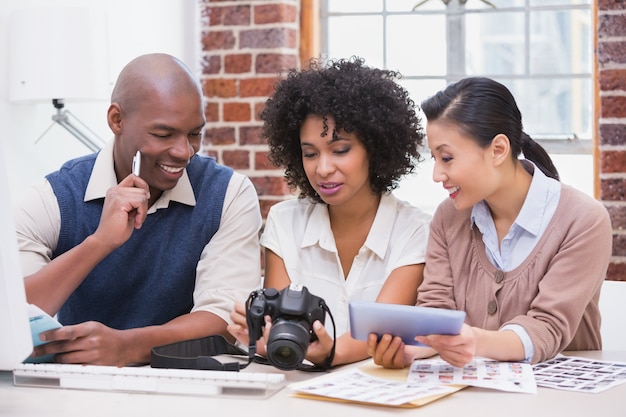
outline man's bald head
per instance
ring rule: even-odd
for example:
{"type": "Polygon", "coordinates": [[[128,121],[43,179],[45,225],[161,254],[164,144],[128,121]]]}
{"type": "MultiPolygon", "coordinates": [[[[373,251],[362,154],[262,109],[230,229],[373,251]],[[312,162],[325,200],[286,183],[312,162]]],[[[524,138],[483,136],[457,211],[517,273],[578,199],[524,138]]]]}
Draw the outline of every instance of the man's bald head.
{"type": "Polygon", "coordinates": [[[176,94],[198,94],[201,98],[202,92],[199,83],[186,65],[177,58],[167,54],[159,53],[140,55],[128,63],[120,73],[111,95],[111,103],[118,103],[124,112],[128,114],[137,109],[140,105],[148,102],[148,97],[166,97],[176,94]]]}

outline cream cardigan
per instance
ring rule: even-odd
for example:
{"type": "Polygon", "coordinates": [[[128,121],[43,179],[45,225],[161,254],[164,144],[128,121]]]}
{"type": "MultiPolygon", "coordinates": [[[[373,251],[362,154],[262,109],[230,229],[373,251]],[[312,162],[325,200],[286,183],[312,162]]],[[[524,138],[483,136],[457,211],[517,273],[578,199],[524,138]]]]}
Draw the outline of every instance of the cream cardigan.
{"type": "Polygon", "coordinates": [[[502,274],[488,259],[479,229],[470,225],[470,210],[457,211],[450,199],[441,203],[432,219],[423,282],[418,291],[418,305],[464,310],[467,314],[466,321],[469,325],[494,331],[506,324],[518,324],[528,332],[534,347],[533,363],[550,359],[563,350],[584,350],[601,349],[599,298],[601,285],[605,277],[612,250],[612,230],[608,211],[597,201],[570,186],[562,185],[560,201],[547,229],[529,256],[516,269],[502,274]]]}

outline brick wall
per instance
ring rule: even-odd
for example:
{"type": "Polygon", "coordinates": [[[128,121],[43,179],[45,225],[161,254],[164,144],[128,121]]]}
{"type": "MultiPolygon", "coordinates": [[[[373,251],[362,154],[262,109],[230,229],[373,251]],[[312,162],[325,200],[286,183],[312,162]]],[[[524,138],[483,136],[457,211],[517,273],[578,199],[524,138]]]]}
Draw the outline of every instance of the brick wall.
{"type": "Polygon", "coordinates": [[[299,66],[299,26],[300,0],[200,0],[201,13],[202,81],[206,102],[207,125],[203,142],[202,153],[216,157],[218,161],[250,177],[257,190],[264,219],[270,206],[285,198],[289,193],[282,176],[282,171],[273,167],[267,159],[267,144],[258,136],[262,125],[257,116],[272,91],[281,71],[299,66]]]}
{"type": "MultiPolygon", "coordinates": [[[[257,116],[282,70],[299,66],[300,16],[300,0],[199,0],[201,11],[203,86],[207,102],[206,110],[207,124],[202,152],[216,157],[219,161],[249,176],[256,187],[264,218],[271,205],[285,198],[289,193],[282,178],[282,171],[273,167],[266,159],[267,146],[259,136],[261,124],[257,116]]],[[[596,0],[597,22],[596,54],[597,60],[597,148],[598,196],[610,213],[614,230],[613,241],[613,255],[607,276],[609,280],[626,280],[626,0],[596,0]]]]}
{"type": "Polygon", "coordinates": [[[626,281],[626,131],[626,0],[598,0],[597,7],[597,67],[598,105],[599,167],[599,196],[609,211],[614,231],[613,240],[613,255],[607,276],[608,280],[619,280],[626,281]]]}

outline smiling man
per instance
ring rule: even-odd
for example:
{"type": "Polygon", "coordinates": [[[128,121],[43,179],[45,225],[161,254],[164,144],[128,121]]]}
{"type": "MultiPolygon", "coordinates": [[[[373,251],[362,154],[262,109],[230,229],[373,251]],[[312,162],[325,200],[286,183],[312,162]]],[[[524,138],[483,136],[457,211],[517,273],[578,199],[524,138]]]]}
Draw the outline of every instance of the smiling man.
{"type": "Polygon", "coordinates": [[[151,347],[214,334],[224,334],[234,302],[245,299],[260,283],[260,252],[258,234],[262,223],[256,191],[248,178],[216,163],[214,159],[198,155],[205,121],[201,87],[191,72],[180,60],[165,54],[149,54],[135,58],[121,72],[113,91],[106,118],[115,138],[100,152],[69,161],[28,192],[16,209],[18,240],[28,300],[52,315],[56,314],[63,327],[41,334],[45,344],[35,349],[34,356],[54,354],[57,362],[124,366],[149,361],[151,347]],[[140,151],[140,175],[132,174],[133,158],[140,151]]]}

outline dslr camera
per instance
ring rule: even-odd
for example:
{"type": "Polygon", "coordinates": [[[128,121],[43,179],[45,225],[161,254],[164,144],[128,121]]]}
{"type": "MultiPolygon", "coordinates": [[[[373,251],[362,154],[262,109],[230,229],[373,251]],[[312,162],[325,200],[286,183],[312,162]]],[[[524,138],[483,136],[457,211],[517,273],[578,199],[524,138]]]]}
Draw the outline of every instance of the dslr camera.
{"type": "Polygon", "coordinates": [[[256,348],[256,342],[263,334],[266,314],[271,317],[272,324],[267,343],[267,361],[278,369],[287,370],[297,369],[303,361],[309,344],[317,338],[312,328],[313,323],[318,319],[323,325],[328,308],[323,299],[310,293],[305,286],[292,284],[279,292],[274,288],[268,288],[255,291],[251,293],[246,304],[246,318],[249,330],[250,346],[250,352],[254,352],[256,348]]]}

